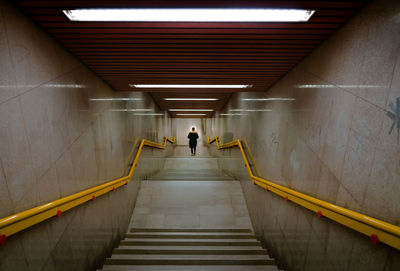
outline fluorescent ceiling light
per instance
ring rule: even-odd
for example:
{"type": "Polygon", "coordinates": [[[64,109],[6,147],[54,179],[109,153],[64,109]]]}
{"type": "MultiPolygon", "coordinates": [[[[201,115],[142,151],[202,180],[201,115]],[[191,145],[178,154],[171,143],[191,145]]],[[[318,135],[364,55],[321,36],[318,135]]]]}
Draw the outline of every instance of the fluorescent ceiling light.
{"type": "Polygon", "coordinates": [[[222,113],[219,115],[224,116],[240,116],[247,115],[249,114],[234,113],[222,113]]]}
{"type": "Polygon", "coordinates": [[[132,115],[141,116],[161,116],[165,114],[160,113],[135,113],[132,115]]]}
{"type": "Polygon", "coordinates": [[[164,98],[164,100],[171,101],[215,101],[220,99],[217,98],[164,98]]]}
{"type": "Polygon", "coordinates": [[[273,110],[269,109],[230,109],[229,111],[245,112],[270,112],[273,110]]]}
{"type": "Polygon", "coordinates": [[[241,100],[246,101],[293,101],[297,99],[292,98],[246,98],[241,100]]]}
{"type": "Polygon", "coordinates": [[[254,86],[252,85],[247,84],[235,85],[201,85],[181,84],[129,84],[130,87],[139,88],[250,88],[254,86]]]}
{"type": "Polygon", "coordinates": [[[212,109],[168,109],[168,111],[215,111],[212,109]]]}
{"type": "Polygon", "coordinates": [[[247,8],[241,9],[224,8],[216,9],[187,9],[183,8],[179,9],[175,8],[155,9],[132,8],[128,9],[83,9],[61,10],[71,21],[122,21],[145,22],[304,22],[308,21],[315,11],[311,9],[251,9],[247,8]]]}
{"type": "Polygon", "coordinates": [[[139,101],[143,99],[140,98],[93,98],[88,100],[92,101],[139,101]]]}
{"type": "Polygon", "coordinates": [[[152,111],[152,109],[111,109],[111,111],[118,112],[139,112],[152,111]]]}
{"type": "Polygon", "coordinates": [[[195,114],[191,114],[179,113],[181,114],[177,114],[175,115],[182,116],[203,116],[208,114],[201,113],[195,114]]]}

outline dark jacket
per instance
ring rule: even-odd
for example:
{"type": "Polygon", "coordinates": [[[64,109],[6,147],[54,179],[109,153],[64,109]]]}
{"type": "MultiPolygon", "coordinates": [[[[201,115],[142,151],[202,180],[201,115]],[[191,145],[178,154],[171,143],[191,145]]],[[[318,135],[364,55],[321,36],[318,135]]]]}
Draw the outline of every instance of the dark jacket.
{"type": "Polygon", "coordinates": [[[199,137],[197,133],[198,132],[191,132],[188,134],[189,142],[189,147],[192,148],[196,147],[197,143],[197,140],[199,137]]]}

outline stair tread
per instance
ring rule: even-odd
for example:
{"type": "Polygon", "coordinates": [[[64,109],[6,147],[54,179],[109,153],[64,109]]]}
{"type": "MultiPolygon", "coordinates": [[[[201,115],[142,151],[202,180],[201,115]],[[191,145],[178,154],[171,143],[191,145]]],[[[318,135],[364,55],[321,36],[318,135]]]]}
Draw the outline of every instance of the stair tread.
{"type": "Polygon", "coordinates": [[[216,232],[135,232],[133,233],[129,233],[127,234],[144,235],[152,235],[157,236],[155,235],[172,236],[241,236],[252,236],[254,239],[254,235],[250,233],[242,232],[233,233],[225,232],[220,232],[222,233],[216,232]]]}
{"type": "Polygon", "coordinates": [[[175,229],[155,228],[132,228],[131,227],[130,232],[181,232],[179,233],[186,232],[199,232],[197,233],[204,232],[216,232],[220,233],[224,232],[228,233],[235,232],[245,232],[250,233],[252,229],[244,228],[232,228],[228,229],[224,228],[223,229],[203,228],[204,229],[198,228],[193,228],[175,229]]]}
{"type": "Polygon", "coordinates": [[[126,233],[126,238],[159,239],[199,239],[203,240],[210,239],[255,239],[255,236],[251,234],[246,234],[242,233],[238,234],[232,234],[224,233],[226,234],[200,233],[128,233],[127,235],[126,233]]]}
{"type": "Polygon", "coordinates": [[[106,265],[274,265],[275,261],[271,259],[231,259],[209,258],[198,259],[194,258],[180,258],[152,259],[130,259],[128,258],[124,259],[120,258],[120,259],[107,258],[105,264],[106,265]]]}
{"type": "Polygon", "coordinates": [[[179,259],[192,259],[215,260],[246,260],[263,259],[267,260],[272,259],[267,255],[197,255],[199,254],[191,255],[174,254],[168,255],[158,254],[154,255],[142,254],[113,254],[111,259],[142,259],[165,259],[172,260],[179,259]]]}
{"type": "Polygon", "coordinates": [[[153,181],[157,180],[158,181],[195,181],[193,180],[200,181],[202,180],[207,181],[231,181],[235,180],[233,178],[214,176],[191,176],[189,177],[184,175],[180,176],[166,176],[160,175],[162,176],[155,176],[149,177],[145,180],[149,181],[153,180],[153,181]]]}
{"type": "Polygon", "coordinates": [[[139,266],[131,265],[105,265],[102,270],[107,271],[279,271],[277,267],[272,265],[268,265],[264,266],[260,265],[255,266],[253,265],[218,265],[196,266],[174,265],[165,266],[163,265],[150,265],[142,266],[144,265],[139,266]]]}
{"type": "Polygon", "coordinates": [[[216,242],[229,242],[233,243],[250,242],[260,242],[255,239],[222,239],[191,239],[187,238],[189,239],[161,238],[124,238],[123,241],[145,241],[170,242],[168,241],[177,242],[211,242],[209,243],[216,242]]]}
{"type": "Polygon", "coordinates": [[[187,250],[251,250],[256,250],[254,251],[265,250],[260,246],[211,246],[213,247],[207,246],[185,246],[183,249],[182,246],[164,246],[160,248],[159,246],[146,246],[136,245],[138,246],[132,245],[122,245],[117,248],[120,249],[145,249],[149,250],[153,249],[174,250],[184,249],[187,250]]]}

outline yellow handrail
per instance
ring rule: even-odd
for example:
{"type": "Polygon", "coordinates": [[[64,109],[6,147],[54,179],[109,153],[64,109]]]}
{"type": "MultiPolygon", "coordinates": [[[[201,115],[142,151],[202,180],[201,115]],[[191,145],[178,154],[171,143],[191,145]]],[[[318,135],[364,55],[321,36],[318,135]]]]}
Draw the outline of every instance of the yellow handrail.
{"type": "Polygon", "coordinates": [[[400,250],[400,227],[365,215],[318,199],[277,184],[268,180],[253,175],[252,171],[242,145],[240,140],[235,140],[225,144],[221,144],[218,137],[211,139],[208,136],[208,143],[211,144],[215,141],[219,150],[234,147],[238,147],[241,153],[246,168],[251,180],[257,185],[280,196],[284,197],[287,201],[291,201],[317,213],[319,217],[326,217],[366,235],[371,237],[371,242],[375,244],[379,242],[382,242],[400,250]]]}
{"type": "Polygon", "coordinates": [[[167,141],[173,144],[175,143],[175,137],[171,139],[167,137],[164,137],[164,142],[161,144],[153,142],[148,140],[142,139],[128,174],[124,176],[103,184],[77,193],[51,202],[4,218],[0,220],[0,243],[4,243],[7,237],[43,221],[55,216],[60,216],[64,212],[72,208],[82,204],[90,200],[94,200],[99,196],[109,192],[114,191],[121,186],[129,183],[132,177],[141,153],[144,146],[147,146],[160,149],[164,149],[166,147],[167,141]]]}

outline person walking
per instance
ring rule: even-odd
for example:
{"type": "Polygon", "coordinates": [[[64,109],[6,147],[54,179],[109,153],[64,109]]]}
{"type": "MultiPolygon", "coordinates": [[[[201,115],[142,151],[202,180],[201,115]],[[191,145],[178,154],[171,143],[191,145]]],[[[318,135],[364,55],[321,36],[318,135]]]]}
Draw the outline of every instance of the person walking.
{"type": "Polygon", "coordinates": [[[197,140],[199,137],[196,131],[195,132],[195,127],[192,127],[192,129],[189,133],[188,135],[189,141],[189,146],[191,150],[191,155],[194,156],[196,155],[196,152],[197,140]]]}

